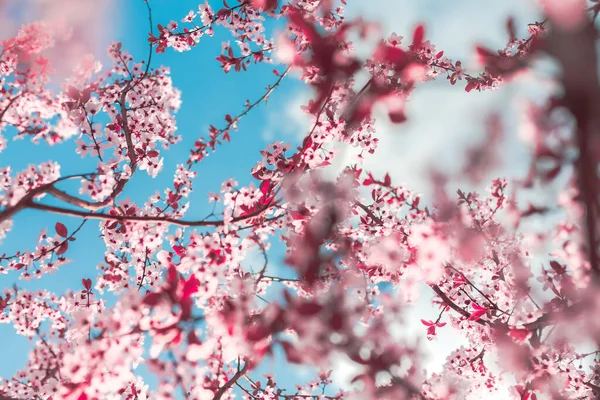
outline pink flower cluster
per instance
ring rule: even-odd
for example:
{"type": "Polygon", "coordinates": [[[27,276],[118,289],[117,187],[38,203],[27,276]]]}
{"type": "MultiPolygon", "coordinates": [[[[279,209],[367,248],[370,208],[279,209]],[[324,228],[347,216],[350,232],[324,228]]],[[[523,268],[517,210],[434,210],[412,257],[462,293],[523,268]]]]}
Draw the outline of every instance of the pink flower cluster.
{"type": "MultiPolygon", "coordinates": [[[[474,49],[483,71],[472,74],[433,46],[422,24],[407,30],[409,41],[396,34],[381,39],[364,60],[358,56],[352,42],[372,35],[371,23],[344,18],[345,3],[319,0],[241,0],[218,9],[205,2],[180,21],[150,27],[149,58],[137,63],[119,42],[109,46],[109,67],[85,57],[66,81],[51,81],[52,66],[43,54],[65,33],[44,21],[23,26],[15,36],[2,42],[0,56],[0,133],[52,145],[76,137],[77,153],[94,161],[94,169],[64,176],[57,160],[15,171],[9,166],[0,169],[0,239],[6,239],[21,213],[42,212],[58,216],[54,226],[39,233],[33,249],[0,254],[0,273],[16,282],[0,292],[0,320],[31,341],[32,349],[24,367],[11,378],[0,378],[0,397],[10,399],[290,399],[476,399],[594,398],[600,395],[599,323],[594,317],[600,311],[598,240],[600,206],[597,101],[600,97],[596,55],[598,1],[583,11],[579,1],[567,6],[545,1],[549,19],[529,26],[529,37],[518,40],[516,22],[507,20],[508,45],[502,50],[474,49]],[[526,112],[527,143],[532,152],[529,174],[522,180],[493,179],[486,193],[458,189],[455,194],[446,193],[447,174],[434,174],[435,196],[431,202],[393,179],[392,174],[368,172],[362,161],[379,151],[373,109],[384,104],[390,121],[398,125],[411,118],[404,105],[422,84],[444,75],[452,86],[464,79],[466,92],[494,89],[517,74],[534,70],[533,60],[545,53],[561,64],[562,74],[555,79],[564,91],[542,104],[531,105],[526,112]],[[179,141],[175,114],[182,104],[167,67],[151,66],[152,53],[190,50],[200,39],[221,27],[230,31],[236,44],[225,43],[217,59],[225,73],[245,71],[252,61],[272,63],[271,52],[277,53],[276,79],[238,114],[228,114],[195,143],[176,168],[172,184],[139,203],[127,198],[129,183],[140,170],[154,178],[162,172],[164,152],[179,141]],[[315,94],[302,109],[310,125],[301,142],[294,145],[277,140],[265,147],[244,181],[225,180],[219,193],[207,194],[213,211],[201,220],[189,218],[196,164],[232,138],[245,116],[268,99],[281,83],[295,73],[315,94]],[[95,276],[81,276],[81,285],[59,294],[22,289],[20,279],[44,279],[70,261],[73,247],[79,245],[84,225],[96,227],[104,246],[103,260],[82,260],[98,264],[95,276]],[[452,350],[439,371],[427,371],[421,340],[402,340],[397,332],[412,325],[407,319],[423,299],[433,307],[416,319],[417,339],[447,340],[452,350]],[[291,367],[298,363],[316,376],[291,388],[282,386],[281,375],[256,376],[256,369],[270,364],[272,358],[291,367]],[[340,357],[353,367],[351,384],[341,387],[334,374],[340,357]],[[338,170],[333,167],[340,159],[340,143],[356,148],[358,156],[338,170]],[[266,20],[284,19],[288,30],[276,39],[269,38],[266,20]],[[144,383],[140,365],[156,377],[155,384],[144,383]],[[286,251],[283,261],[271,259],[278,246],[286,251]],[[82,183],[77,194],[65,183],[72,180],[82,183]],[[558,196],[528,196],[547,189],[558,196]],[[543,230],[531,230],[536,221],[543,230]]],[[[495,152],[504,128],[497,117],[491,116],[484,145],[469,150],[463,178],[477,183],[496,166],[495,152]]],[[[8,147],[2,135],[0,151],[8,147]]]]}

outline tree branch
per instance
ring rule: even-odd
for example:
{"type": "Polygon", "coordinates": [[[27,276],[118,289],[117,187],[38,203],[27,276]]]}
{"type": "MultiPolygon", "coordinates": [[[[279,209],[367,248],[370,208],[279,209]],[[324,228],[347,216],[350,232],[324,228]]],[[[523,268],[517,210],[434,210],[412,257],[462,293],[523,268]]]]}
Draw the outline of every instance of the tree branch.
{"type": "Polygon", "coordinates": [[[247,372],[249,365],[250,364],[246,361],[243,367],[235,373],[233,377],[229,380],[221,387],[218,389],[213,398],[213,400],[220,400],[225,393],[247,372]]]}
{"type": "MultiPolygon", "coordinates": [[[[25,208],[35,209],[74,217],[79,217],[87,219],[108,220],[125,222],[130,221],[164,223],[186,227],[210,226],[215,227],[224,225],[225,221],[223,220],[209,221],[205,220],[189,221],[181,220],[165,216],[141,216],[135,215],[131,216],[125,215],[85,212],[32,202],[27,203],[25,208]]],[[[268,209],[261,209],[247,215],[232,218],[231,223],[235,223],[256,217],[268,209]]],[[[266,221],[271,221],[280,218],[280,216],[266,219],[266,221]]]]}

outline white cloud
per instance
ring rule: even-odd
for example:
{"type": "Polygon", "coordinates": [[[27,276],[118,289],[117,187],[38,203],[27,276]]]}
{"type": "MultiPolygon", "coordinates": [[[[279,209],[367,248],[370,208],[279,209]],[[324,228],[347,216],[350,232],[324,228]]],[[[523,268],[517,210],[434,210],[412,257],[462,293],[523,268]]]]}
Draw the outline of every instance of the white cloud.
{"type": "Polygon", "coordinates": [[[294,95],[287,101],[277,105],[269,110],[271,111],[267,116],[267,120],[266,127],[262,133],[261,138],[268,142],[275,140],[291,140],[301,142],[310,126],[310,118],[301,110],[301,106],[306,105],[311,98],[312,93],[305,90],[294,95]]]}
{"type": "Polygon", "coordinates": [[[505,44],[506,33],[505,26],[506,18],[512,14],[523,28],[528,23],[535,21],[538,8],[533,0],[507,0],[499,1],[463,0],[456,2],[433,0],[408,1],[404,0],[374,0],[350,3],[346,12],[348,18],[361,17],[368,21],[380,23],[384,34],[395,32],[402,36],[409,37],[417,23],[424,23],[426,28],[426,39],[430,39],[435,45],[444,50],[448,57],[464,58],[470,54],[474,44],[479,43],[486,43],[492,46],[500,48],[505,44]]]}

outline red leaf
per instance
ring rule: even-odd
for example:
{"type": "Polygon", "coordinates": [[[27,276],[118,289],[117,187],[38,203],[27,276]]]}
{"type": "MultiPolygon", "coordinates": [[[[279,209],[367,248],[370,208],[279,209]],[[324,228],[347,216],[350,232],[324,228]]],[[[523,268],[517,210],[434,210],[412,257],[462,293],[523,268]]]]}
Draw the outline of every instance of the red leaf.
{"type": "Polygon", "coordinates": [[[311,302],[306,302],[298,305],[296,309],[297,311],[300,315],[313,315],[319,313],[323,308],[320,304],[311,302]]]}
{"type": "Polygon", "coordinates": [[[185,283],[183,287],[182,301],[187,299],[193,294],[197,292],[199,287],[199,281],[193,276],[191,276],[185,283]]]}
{"type": "Polygon", "coordinates": [[[413,46],[418,46],[423,42],[424,36],[424,26],[422,25],[418,25],[415,29],[415,30],[413,34],[413,46]]]}
{"type": "Polygon", "coordinates": [[[465,91],[468,92],[469,92],[477,87],[477,84],[475,82],[471,81],[469,81],[465,88],[465,91]]]}
{"type": "Polygon", "coordinates": [[[342,316],[340,313],[336,313],[330,317],[329,323],[330,327],[335,331],[339,331],[343,328],[344,324],[343,323],[344,321],[342,316]]]}
{"type": "Polygon", "coordinates": [[[75,100],[79,100],[80,98],[80,92],[75,88],[71,86],[69,86],[67,90],[67,94],[71,99],[75,100]]]}
{"type": "Polygon", "coordinates": [[[550,263],[551,268],[558,274],[560,275],[564,274],[566,270],[566,266],[561,265],[561,264],[554,260],[550,261],[550,263]]]}
{"type": "Polygon", "coordinates": [[[297,364],[301,363],[302,359],[300,356],[300,352],[290,343],[288,342],[282,341],[280,342],[286,354],[286,358],[288,362],[297,364]]]}
{"type": "Polygon", "coordinates": [[[182,246],[175,245],[174,247],[173,245],[173,249],[175,252],[179,257],[183,257],[186,253],[185,248],[182,246]]]}
{"type": "Polygon", "coordinates": [[[384,185],[386,186],[390,186],[391,184],[391,178],[389,174],[390,173],[387,173],[384,178],[384,185]]]}
{"type": "Polygon", "coordinates": [[[541,146],[535,151],[535,156],[540,159],[544,158],[548,158],[556,160],[558,160],[561,158],[556,153],[547,147],[545,146],[541,146]]]}
{"type": "Polygon", "coordinates": [[[61,236],[66,238],[68,235],[68,230],[65,225],[59,222],[58,221],[55,225],[55,229],[57,234],[61,236]]]}
{"type": "Polygon", "coordinates": [[[250,327],[249,327],[247,331],[246,332],[246,339],[255,342],[257,342],[269,336],[271,333],[267,328],[261,325],[254,325],[250,327]]]}
{"type": "Polygon", "coordinates": [[[171,285],[172,287],[176,287],[178,282],[178,273],[176,267],[172,264],[170,264],[167,273],[167,280],[171,285]]]}
{"type": "Polygon", "coordinates": [[[65,241],[60,245],[56,251],[57,256],[58,255],[61,255],[65,253],[68,249],[68,242],[65,241]]]}
{"type": "Polygon", "coordinates": [[[477,321],[478,320],[487,312],[487,308],[482,307],[475,303],[472,303],[471,305],[474,311],[473,311],[469,317],[469,320],[473,321],[477,321]]]}
{"type": "Polygon", "coordinates": [[[496,55],[490,50],[481,46],[476,46],[475,50],[479,56],[484,58],[493,57],[496,55]]]}
{"type": "Polygon", "coordinates": [[[83,287],[87,289],[88,291],[91,290],[92,284],[92,280],[89,278],[85,279],[82,279],[82,283],[83,287]]]}
{"type": "Polygon", "coordinates": [[[91,88],[85,88],[81,93],[81,102],[84,104],[88,102],[90,98],[91,90],[91,88]]]}
{"type": "Polygon", "coordinates": [[[377,49],[375,55],[375,59],[385,62],[389,62],[395,65],[397,71],[402,70],[407,63],[408,59],[407,53],[401,49],[396,47],[391,46],[382,44],[377,49]]]}
{"type": "Polygon", "coordinates": [[[514,41],[517,40],[515,24],[514,18],[513,17],[509,17],[507,21],[507,23],[506,27],[509,34],[509,39],[510,41],[514,41]]]}
{"type": "Polygon", "coordinates": [[[290,293],[289,291],[285,290],[283,293],[285,299],[289,304],[293,304],[294,303],[294,299],[290,293]]]}
{"type": "Polygon", "coordinates": [[[420,202],[420,197],[416,197],[412,204],[411,209],[418,209],[420,202]]]}
{"type": "Polygon", "coordinates": [[[260,185],[260,190],[263,195],[263,197],[267,196],[270,192],[272,188],[272,182],[269,180],[264,180],[260,185]]]}
{"type": "Polygon", "coordinates": [[[278,5],[278,1],[276,0],[251,0],[250,2],[252,6],[256,9],[257,9],[265,11],[271,11],[276,9],[278,5]]]}
{"type": "Polygon", "coordinates": [[[289,210],[289,214],[291,215],[294,220],[305,220],[309,217],[298,212],[293,210],[289,210]]]}
{"type": "Polygon", "coordinates": [[[308,137],[307,135],[303,141],[302,150],[305,150],[311,147],[312,147],[313,143],[311,136],[309,135],[308,137]]]}
{"type": "Polygon", "coordinates": [[[522,396],[522,400],[537,400],[537,397],[535,393],[530,391],[528,391],[522,396]]]}
{"type": "Polygon", "coordinates": [[[161,293],[154,293],[156,292],[147,294],[143,301],[145,305],[153,306],[157,305],[160,301],[162,297],[161,293]]]}
{"type": "Polygon", "coordinates": [[[406,115],[403,110],[399,109],[401,110],[395,110],[388,113],[390,120],[394,123],[402,123],[406,121],[407,119],[406,115]]]}
{"type": "Polygon", "coordinates": [[[558,165],[558,166],[552,169],[546,173],[544,177],[543,177],[546,182],[552,181],[553,179],[557,177],[561,170],[561,165],[558,165]]]}

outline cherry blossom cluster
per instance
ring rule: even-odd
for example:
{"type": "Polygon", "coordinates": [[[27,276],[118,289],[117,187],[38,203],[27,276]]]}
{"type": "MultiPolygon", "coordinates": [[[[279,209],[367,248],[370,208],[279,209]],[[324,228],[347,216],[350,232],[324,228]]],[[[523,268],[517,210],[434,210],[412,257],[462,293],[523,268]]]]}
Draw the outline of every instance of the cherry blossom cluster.
{"type": "Polygon", "coordinates": [[[234,6],[228,6],[226,2],[223,3],[224,7],[215,12],[208,2],[199,5],[198,11],[192,10],[181,20],[182,29],[177,21],[171,21],[167,26],[157,25],[158,36],[150,35],[149,42],[156,46],[156,52],[164,52],[166,48],[171,47],[177,51],[187,51],[197,44],[204,35],[213,36],[215,27],[221,26],[232,33],[236,44],[235,48],[228,42],[224,42],[222,48],[222,54],[216,57],[225,73],[229,72],[232,68],[237,72],[245,70],[252,61],[256,62],[270,61],[268,55],[274,48],[274,43],[266,37],[264,24],[265,18],[263,14],[266,8],[258,6],[256,1],[242,1],[234,6]]]}
{"type": "MultiPolygon", "coordinates": [[[[523,400],[541,397],[579,399],[600,396],[600,359],[597,351],[600,269],[597,249],[599,204],[596,106],[600,93],[596,56],[597,30],[593,24],[600,7],[562,6],[556,0],[543,2],[548,19],[529,25],[529,38],[518,39],[514,21],[507,21],[508,43],[502,51],[474,48],[484,71],[471,75],[427,41],[425,26],[404,27],[411,40],[394,34],[379,41],[366,61],[357,57],[350,37],[373,35],[370,22],[345,20],[343,3],[324,1],[243,0],[216,10],[206,2],[177,22],[150,27],[149,58],[138,62],[117,42],[107,49],[111,63],[107,68],[91,57],[83,58],[69,79],[51,86],[51,67],[43,52],[67,34],[43,21],[23,26],[14,37],[3,41],[0,56],[0,131],[53,144],[76,136],[77,153],[96,162],[94,170],[62,176],[59,163],[51,161],[16,172],[9,167],[0,169],[0,240],[8,236],[18,214],[34,210],[58,215],[54,226],[39,233],[33,250],[24,249],[0,255],[2,278],[44,279],[68,262],[69,249],[80,244],[83,224],[97,226],[105,248],[103,260],[84,260],[98,265],[94,276],[81,276],[81,286],[58,294],[7,286],[0,295],[0,320],[31,341],[32,349],[24,367],[12,377],[0,378],[0,397],[11,399],[293,399],[476,399],[493,395],[523,400]],[[419,86],[444,74],[451,85],[464,78],[467,92],[496,88],[517,73],[529,73],[534,59],[542,53],[551,56],[563,67],[556,81],[564,90],[543,104],[531,105],[526,112],[527,145],[533,150],[529,175],[521,180],[493,179],[485,193],[469,190],[445,191],[446,176],[437,174],[434,200],[426,203],[419,194],[393,181],[391,174],[375,174],[363,168],[363,161],[377,152],[378,141],[372,109],[383,102],[393,123],[406,121],[405,101],[419,86]],[[163,152],[179,141],[175,116],[181,102],[167,67],[152,67],[152,55],[170,48],[189,51],[205,35],[210,36],[219,25],[232,32],[237,48],[226,42],[217,58],[225,72],[242,72],[250,62],[272,62],[268,54],[275,50],[282,65],[274,70],[275,79],[260,96],[209,129],[209,138],[198,138],[186,159],[176,167],[172,184],[138,204],[127,198],[128,182],[141,169],[155,178],[163,169],[163,152]],[[266,101],[291,71],[315,91],[312,99],[302,108],[311,124],[300,143],[273,142],[267,145],[244,181],[224,180],[220,192],[207,194],[212,212],[202,219],[189,219],[190,197],[197,174],[192,167],[231,138],[242,118],[266,101]],[[458,336],[464,340],[450,352],[440,373],[426,371],[421,342],[404,340],[397,334],[411,308],[422,298],[431,299],[431,311],[417,320],[423,339],[431,341],[458,336]],[[315,377],[284,388],[281,375],[256,376],[256,369],[273,361],[302,365],[315,377]],[[331,374],[341,356],[357,369],[350,387],[340,387],[331,374]],[[359,149],[358,157],[335,174],[331,171],[342,143],[359,149]],[[272,40],[265,24],[270,17],[286,20],[287,32],[272,40]],[[273,263],[271,249],[283,245],[285,258],[273,263]],[[558,187],[556,198],[526,195],[558,187]],[[80,193],[70,193],[65,181],[80,180],[80,193]],[[530,227],[542,221],[542,232],[530,227]]],[[[483,148],[469,149],[466,177],[478,182],[494,165],[483,148]]],[[[504,128],[492,115],[484,148],[496,146],[504,128]]],[[[151,2],[144,0],[152,22],[151,2]]]]}

